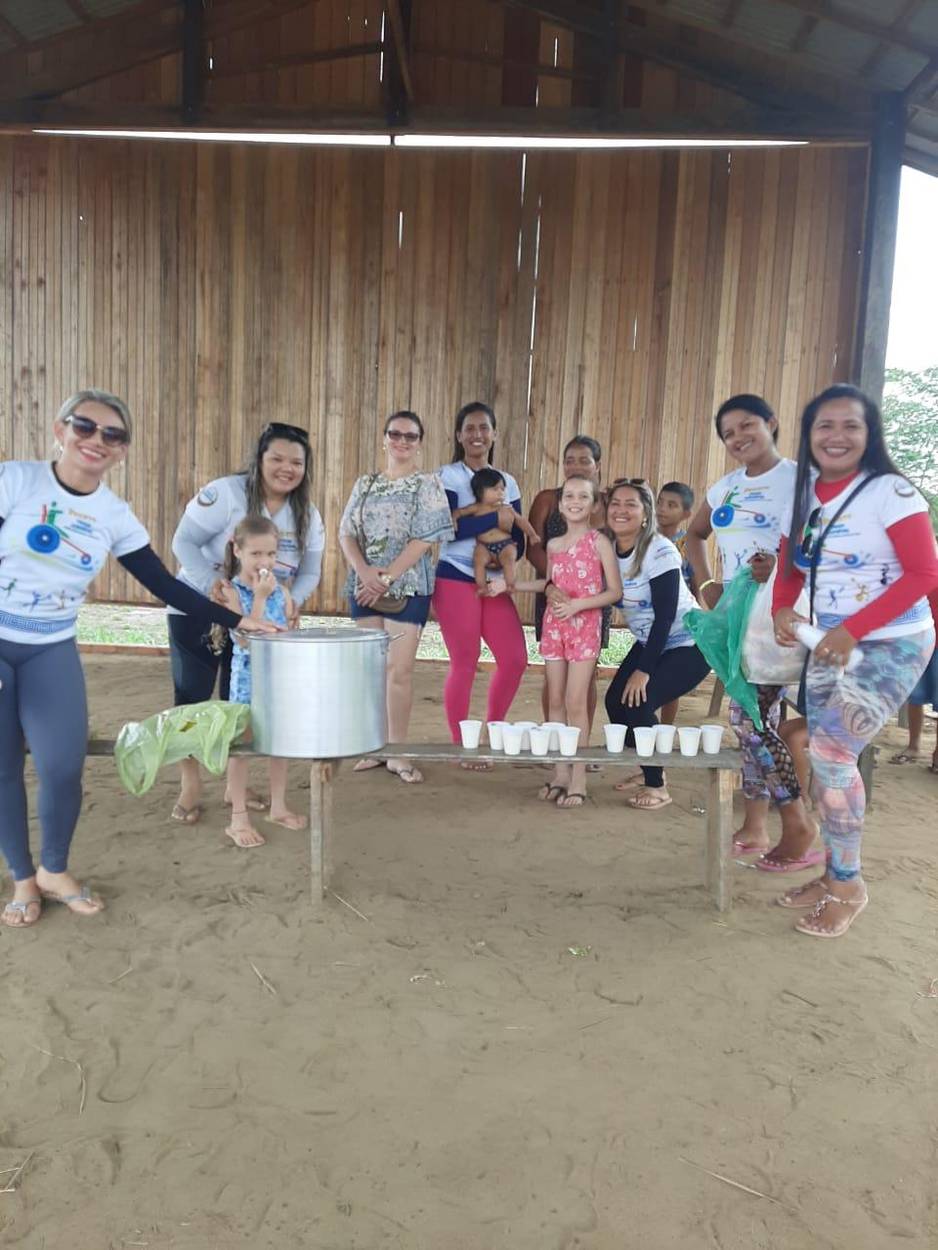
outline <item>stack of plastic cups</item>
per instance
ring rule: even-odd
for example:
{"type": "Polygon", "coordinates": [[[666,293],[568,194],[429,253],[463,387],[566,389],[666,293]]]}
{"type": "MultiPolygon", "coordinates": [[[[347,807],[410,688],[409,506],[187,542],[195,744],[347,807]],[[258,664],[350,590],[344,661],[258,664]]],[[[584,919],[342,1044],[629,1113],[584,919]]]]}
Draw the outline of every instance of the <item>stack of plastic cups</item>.
{"type": "Polygon", "coordinates": [[[503,748],[506,755],[511,756],[516,756],[520,755],[522,748],[523,734],[523,730],[521,726],[507,723],[502,724],[502,736],[503,748]]]}

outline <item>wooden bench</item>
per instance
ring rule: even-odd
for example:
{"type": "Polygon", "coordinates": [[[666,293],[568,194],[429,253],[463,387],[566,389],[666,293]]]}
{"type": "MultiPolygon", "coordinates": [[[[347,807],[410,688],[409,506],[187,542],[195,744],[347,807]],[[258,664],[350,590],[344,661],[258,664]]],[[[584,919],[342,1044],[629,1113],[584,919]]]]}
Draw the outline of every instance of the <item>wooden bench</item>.
{"type": "MultiPolygon", "coordinates": [[[[718,911],[728,911],[732,904],[731,879],[733,818],[732,808],[735,778],[741,767],[740,751],[728,748],[715,755],[683,756],[676,752],[640,760],[632,749],[614,755],[600,748],[583,749],[574,758],[552,753],[538,758],[526,752],[514,757],[482,747],[474,751],[448,744],[391,744],[369,754],[369,758],[384,760],[395,758],[412,760],[420,764],[449,763],[469,760],[500,765],[526,763],[543,764],[575,762],[635,770],[642,764],[660,766],[669,770],[687,769],[709,773],[705,850],[706,882],[712,900],[718,911]]],[[[310,861],[312,906],[318,910],[329,891],[334,865],[333,785],[341,760],[313,760],[310,771],[310,861]]],[[[114,740],[94,737],[89,741],[89,755],[113,755],[114,740]]],[[[232,749],[238,755],[256,754],[250,747],[239,746],[232,749]]],[[[629,808],[621,807],[622,818],[632,814],[629,808]]]]}

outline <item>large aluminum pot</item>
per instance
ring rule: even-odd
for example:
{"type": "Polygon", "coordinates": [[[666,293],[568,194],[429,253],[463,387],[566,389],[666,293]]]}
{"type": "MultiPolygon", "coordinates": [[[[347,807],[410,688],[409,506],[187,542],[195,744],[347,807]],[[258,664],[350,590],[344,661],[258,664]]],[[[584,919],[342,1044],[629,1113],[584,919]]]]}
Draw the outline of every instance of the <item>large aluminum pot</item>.
{"type": "Polygon", "coordinates": [[[251,705],[254,748],[263,755],[291,758],[324,759],[363,755],[385,746],[387,739],[386,704],[386,662],[389,637],[385,631],[344,626],[324,626],[251,637],[252,698],[251,705]]]}

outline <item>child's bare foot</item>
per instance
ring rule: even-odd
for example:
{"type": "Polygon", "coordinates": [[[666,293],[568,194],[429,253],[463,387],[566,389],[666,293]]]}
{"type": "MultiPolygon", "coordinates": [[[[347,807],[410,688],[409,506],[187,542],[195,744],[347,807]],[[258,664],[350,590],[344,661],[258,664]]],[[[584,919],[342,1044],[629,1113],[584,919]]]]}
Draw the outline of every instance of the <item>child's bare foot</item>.
{"type": "Polygon", "coordinates": [[[69,873],[52,873],[40,867],[36,875],[36,884],[42,896],[48,900],[61,902],[78,915],[92,916],[104,910],[104,904],[100,897],[93,895],[87,886],[83,886],[69,873]]]}
{"type": "Polygon", "coordinates": [[[763,824],[754,824],[746,820],[741,828],[733,834],[733,849],[738,854],[750,854],[763,853],[769,849],[771,844],[767,830],[763,824]]]}
{"type": "Polygon", "coordinates": [[[225,833],[238,847],[247,848],[262,846],[265,842],[265,838],[252,826],[246,810],[238,812],[232,812],[232,823],[225,828],[225,833]]]}
{"type": "Polygon", "coordinates": [[[265,817],[268,823],[274,824],[292,831],[298,831],[304,829],[307,823],[306,817],[292,811],[286,807],[277,808],[272,807],[269,815],[265,817]]]}
{"type": "MultiPolygon", "coordinates": [[[[259,812],[266,811],[269,805],[267,801],[265,800],[252,789],[248,789],[245,802],[247,810],[259,812]]],[[[225,804],[230,806],[232,803],[230,792],[226,790],[224,798],[225,804]]]]}

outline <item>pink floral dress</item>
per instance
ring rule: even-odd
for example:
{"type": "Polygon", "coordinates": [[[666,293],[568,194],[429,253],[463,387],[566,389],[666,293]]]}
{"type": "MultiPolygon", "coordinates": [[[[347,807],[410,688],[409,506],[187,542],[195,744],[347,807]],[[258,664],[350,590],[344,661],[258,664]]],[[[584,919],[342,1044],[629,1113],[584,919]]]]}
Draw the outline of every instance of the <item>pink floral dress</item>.
{"type": "MultiPolygon", "coordinates": [[[[545,660],[563,660],[571,662],[597,659],[601,648],[601,626],[602,610],[598,608],[585,609],[566,621],[555,617],[549,604],[544,613],[540,653],[545,660]]],[[[587,598],[602,592],[605,587],[602,563],[597,549],[598,531],[590,530],[566,551],[550,553],[551,582],[573,598],[587,598]]]]}

